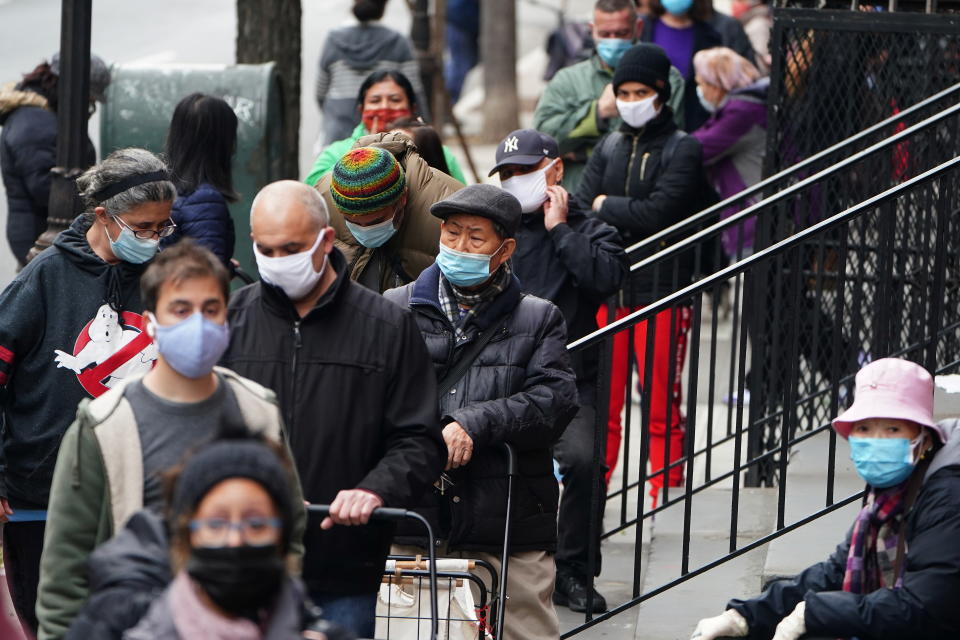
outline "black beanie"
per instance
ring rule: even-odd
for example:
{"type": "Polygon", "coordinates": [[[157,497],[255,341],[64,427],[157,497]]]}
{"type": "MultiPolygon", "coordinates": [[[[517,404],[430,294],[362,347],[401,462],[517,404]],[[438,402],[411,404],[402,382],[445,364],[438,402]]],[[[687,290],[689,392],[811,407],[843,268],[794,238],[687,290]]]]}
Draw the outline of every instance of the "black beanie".
{"type": "Polygon", "coordinates": [[[171,526],[175,527],[178,519],[184,514],[193,512],[208,492],[216,485],[225,480],[233,478],[247,478],[261,485],[274,501],[282,523],[281,545],[283,552],[288,552],[293,523],[293,512],[291,482],[291,475],[284,467],[275,451],[252,437],[247,439],[227,439],[217,440],[201,449],[187,460],[176,482],[170,507],[171,526]]]}
{"type": "Polygon", "coordinates": [[[669,59],[664,50],[658,45],[647,43],[641,43],[635,45],[626,51],[617,65],[613,77],[613,87],[615,92],[622,83],[633,81],[639,82],[656,90],[661,101],[665,102],[670,99],[671,89],[669,79],[671,64],[669,59]]]}

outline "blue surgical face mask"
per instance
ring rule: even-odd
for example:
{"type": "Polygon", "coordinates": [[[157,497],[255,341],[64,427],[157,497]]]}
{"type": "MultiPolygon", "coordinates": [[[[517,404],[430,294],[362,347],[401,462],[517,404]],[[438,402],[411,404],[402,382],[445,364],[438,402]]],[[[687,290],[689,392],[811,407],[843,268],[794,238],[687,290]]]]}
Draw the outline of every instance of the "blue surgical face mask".
{"type": "Polygon", "coordinates": [[[689,11],[693,4],[693,0],[661,0],[661,4],[666,11],[671,14],[679,17],[689,11]]]}
{"type": "Polygon", "coordinates": [[[458,287],[469,287],[481,284],[490,277],[490,262],[494,255],[502,248],[503,244],[491,254],[472,253],[462,252],[448,248],[441,242],[439,246],[439,253],[436,259],[436,263],[447,280],[458,287]]]}
{"type": "Polygon", "coordinates": [[[362,245],[368,248],[376,248],[381,246],[390,240],[397,231],[394,225],[394,217],[370,226],[360,226],[345,219],[345,223],[348,229],[357,241],[362,245]]]}
{"type": "Polygon", "coordinates": [[[129,263],[138,264],[146,263],[155,257],[159,249],[159,240],[155,239],[148,240],[138,239],[133,233],[131,229],[123,224],[119,218],[115,218],[121,229],[120,233],[115,241],[111,238],[108,230],[107,235],[111,249],[115,256],[121,260],[129,263]]]}
{"type": "Polygon", "coordinates": [[[154,337],[159,353],[174,370],[188,378],[200,378],[211,373],[215,364],[220,360],[229,343],[229,330],[226,324],[222,325],[205,318],[201,312],[197,312],[189,317],[173,325],[160,325],[152,315],[150,319],[154,328],[154,337]]]}
{"type": "Polygon", "coordinates": [[[911,441],[905,438],[874,438],[850,436],[851,458],[855,465],[856,470],[863,480],[876,489],[882,489],[895,486],[905,481],[911,474],[915,466],[913,449],[921,440],[911,441]]]}
{"type": "Polygon", "coordinates": [[[706,99],[703,92],[702,88],[699,84],[696,88],[696,94],[700,104],[704,110],[711,114],[715,113],[719,107],[706,99]]]}
{"type": "Polygon", "coordinates": [[[597,40],[596,47],[597,53],[604,62],[612,68],[616,68],[619,62],[627,50],[633,46],[633,41],[616,38],[605,38],[597,40]]]}

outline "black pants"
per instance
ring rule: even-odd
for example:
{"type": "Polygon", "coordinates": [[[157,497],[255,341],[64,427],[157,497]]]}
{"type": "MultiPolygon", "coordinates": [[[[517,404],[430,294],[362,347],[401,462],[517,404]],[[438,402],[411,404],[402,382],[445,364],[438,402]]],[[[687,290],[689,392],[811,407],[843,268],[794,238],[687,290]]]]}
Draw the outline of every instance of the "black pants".
{"type": "MultiPolygon", "coordinates": [[[[594,470],[594,432],[596,428],[596,411],[594,407],[582,406],[554,447],[553,453],[558,462],[563,482],[563,490],[560,503],[558,522],[558,547],[555,559],[558,574],[573,575],[585,580],[588,576],[591,493],[594,470]]],[[[598,486],[601,498],[600,512],[595,518],[601,523],[606,494],[604,480],[605,466],[602,460],[596,463],[602,467],[597,474],[598,486]]],[[[595,575],[600,574],[600,533],[603,527],[597,526],[595,575]]]]}
{"type": "Polygon", "coordinates": [[[25,522],[7,523],[3,525],[3,554],[7,585],[17,614],[23,627],[33,636],[37,634],[38,623],[35,611],[40,569],[40,563],[45,527],[45,522],[25,522]]]}

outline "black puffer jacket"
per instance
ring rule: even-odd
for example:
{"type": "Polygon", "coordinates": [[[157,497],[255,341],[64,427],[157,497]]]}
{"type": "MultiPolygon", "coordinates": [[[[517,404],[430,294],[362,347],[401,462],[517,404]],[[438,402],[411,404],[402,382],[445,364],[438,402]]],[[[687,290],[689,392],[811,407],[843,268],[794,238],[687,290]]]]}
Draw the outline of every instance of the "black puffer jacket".
{"type": "MultiPolygon", "coordinates": [[[[579,204],[589,210],[597,195],[607,195],[597,216],[617,228],[627,247],[696,213],[717,201],[716,193],[710,184],[703,166],[702,149],[699,141],[688,135],[678,141],[668,166],[664,168],[661,158],[664,147],[676,129],[669,106],[664,106],[660,114],[643,129],[635,129],[625,124],[620,129],[620,139],[608,154],[603,151],[604,143],[599,144],[587,164],[576,195],[579,204]]],[[[660,269],[656,279],[650,270],[633,272],[628,280],[620,306],[643,306],[670,294],[689,283],[695,271],[695,255],[690,251],[679,255],[677,273],[673,273],[673,260],[669,267],[660,269]]],[[[654,250],[630,254],[630,262],[634,263],[652,254],[654,250]]]]}
{"type": "MultiPolygon", "coordinates": [[[[349,279],[344,256],[336,249],[330,254],[329,267],[337,271],[337,279],[302,319],[283,291],[262,282],[247,286],[235,294],[229,304],[230,345],[222,360],[225,366],[277,392],[305,499],[312,503],[330,504],[340,490],[359,488],[378,494],[388,507],[411,507],[439,476],[447,456],[440,431],[430,359],[412,314],[349,279]]],[[[377,592],[393,532],[392,527],[378,523],[362,527],[337,526],[323,532],[316,521],[305,533],[304,579],[311,591],[345,595],[377,592]]]]}
{"type": "MultiPolygon", "coordinates": [[[[57,114],[47,108],[45,98],[32,91],[18,89],[9,84],[0,90],[0,163],[8,203],[7,238],[14,255],[21,265],[25,263],[26,256],[38,236],[45,231],[51,179],[50,169],[55,165],[57,134],[57,114]]],[[[85,148],[85,167],[95,163],[95,151],[88,138],[85,148]]]]}
{"type": "Polygon", "coordinates": [[[228,267],[233,254],[235,241],[235,229],[225,197],[210,184],[202,183],[194,191],[180,195],[173,204],[171,216],[177,226],[174,233],[161,241],[161,249],[171,246],[184,237],[190,237],[202,246],[211,250],[228,267]]]}
{"type": "Polygon", "coordinates": [[[172,577],[170,573],[168,539],[165,525],[161,517],[148,510],[143,510],[133,515],[118,535],[95,550],[89,560],[90,597],[73,622],[64,640],[119,640],[127,629],[134,627],[147,612],[155,599],[163,592],[172,577]]]}
{"type": "MultiPolygon", "coordinates": [[[[616,229],[588,214],[571,200],[566,223],[559,224],[549,231],[545,228],[542,208],[536,212],[523,215],[516,235],[517,248],[511,259],[511,264],[524,292],[549,300],[557,305],[565,320],[569,339],[575,340],[597,329],[596,312],[600,304],[619,289],[627,274],[627,261],[616,229]]],[[[571,354],[572,365],[577,376],[580,404],[594,406],[597,378],[599,349],[582,349],[571,354]]]]}
{"type": "MultiPolygon", "coordinates": [[[[566,331],[561,313],[551,302],[522,294],[517,279],[466,327],[469,339],[454,347],[454,328],[444,314],[438,299],[440,270],[435,264],[425,270],[414,283],[384,293],[386,298],[414,310],[417,322],[441,380],[459,352],[486,328],[497,322],[504,324],[459,382],[439,400],[442,423],[459,422],[474,440],[473,458],[466,466],[448,473],[457,485],[446,490],[442,497],[434,490],[419,510],[453,549],[499,552],[503,541],[507,493],[505,442],[512,444],[518,452],[519,476],[514,487],[512,551],[555,550],[558,488],[553,472],[551,448],[577,410],[577,394],[575,378],[566,349],[566,331]]],[[[401,537],[398,542],[423,546],[424,539],[401,537]]]]}
{"type": "Polygon", "coordinates": [[[809,636],[866,640],[935,640],[960,637],[960,468],[960,419],[941,424],[950,434],[948,442],[936,455],[926,473],[923,486],[907,518],[906,543],[907,555],[902,587],[898,589],[883,588],[865,595],[843,592],[842,588],[850,542],[850,533],[828,560],[810,567],[793,579],[775,582],[761,597],[750,600],[732,600],[728,605],[746,618],[750,629],[749,640],[769,640],[781,619],[790,614],[801,600],[806,602],[805,623],[809,636]]]}

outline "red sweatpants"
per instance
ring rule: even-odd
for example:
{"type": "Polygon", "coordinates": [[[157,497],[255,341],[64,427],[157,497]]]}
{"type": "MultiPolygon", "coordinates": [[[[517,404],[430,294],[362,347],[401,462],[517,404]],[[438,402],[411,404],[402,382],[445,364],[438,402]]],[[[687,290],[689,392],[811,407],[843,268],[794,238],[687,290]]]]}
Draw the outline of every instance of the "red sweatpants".
{"type": "MultiPolygon", "coordinates": [[[[651,474],[662,470],[667,460],[672,463],[679,459],[683,452],[684,435],[683,416],[681,411],[682,391],[681,380],[691,313],[689,308],[682,307],[663,311],[656,316],[653,361],[651,368],[650,408],[643,408],[649,411],[650,436],[649,459],[651,474]],[[674,376],[670,377],[671,360],[674,364],[674,376]],[[669,439],[667,425],[668,407],[670,420],[669,439]],[[671,354],[671,339],[674,349],[671,354]]],[[[623,331],[615,335],[613,348],[606,457],[608,482],[617,462],[622,437],[621,414],[627,394],[628,331],[623,331]]],[[[634,325],[634,347],[639,386],[643,389],[646,364],[647,320],[634,325]]],[[[680,486],[683,482],[683,465],[677,465],[669,470],[669,486],[680,486]]],[[[654,497],[663,485],[663,475],[652,477],[650,492],[654,497]]],[[[603,327],[607,324],[607,306],[602,306],[597,315],[598,326],[603,327]]],[[[615,321],[624,317],[639,308],[616,308],[615,321]]]]}

